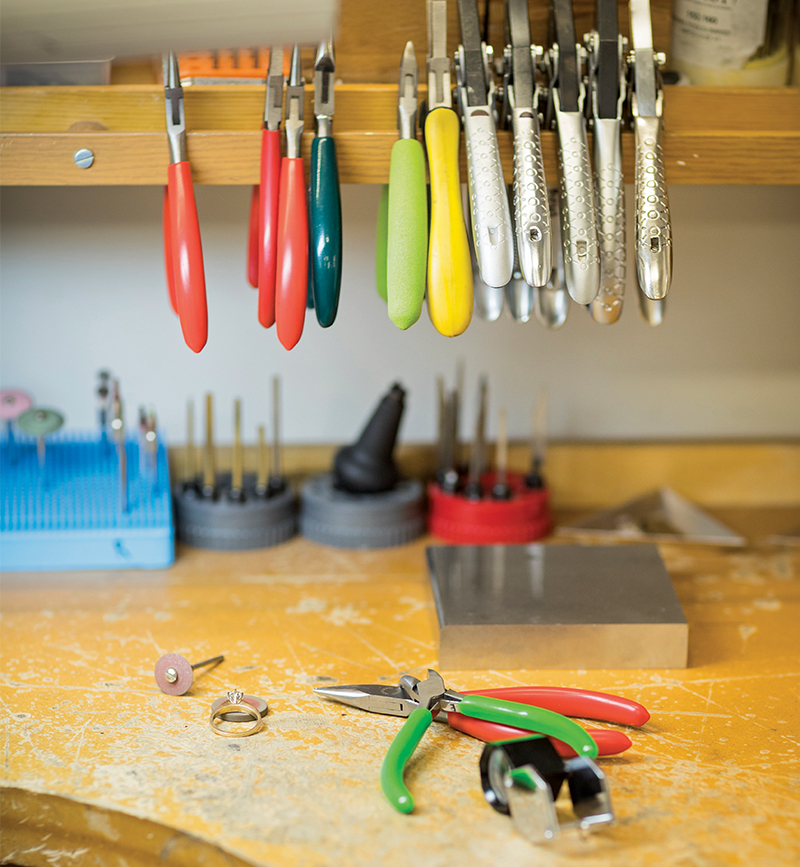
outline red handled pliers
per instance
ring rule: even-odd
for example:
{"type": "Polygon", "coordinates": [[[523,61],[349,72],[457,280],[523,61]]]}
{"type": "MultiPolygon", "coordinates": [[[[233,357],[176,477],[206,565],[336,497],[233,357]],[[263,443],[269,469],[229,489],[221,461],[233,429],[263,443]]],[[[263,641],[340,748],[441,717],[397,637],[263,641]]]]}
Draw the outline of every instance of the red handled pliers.
{"type": "MultiPolygon", "coordinates": [[[[534,706],[572,717],[578,717],[637,727],[644,725],[650,718],[649,711],[638,702],[611,694],[567,687],[522,686],[462,691],[464,695],[476,694],[534,706]]],[[[469,717],[457,712],[446,713],[449,726],[483,741],[492,742],[518,737],[529,736],[530,732],[504,725],[469,717]]],[[[621,731],[605,729],[589,728],[588,732],[597,743],[600,756],[618,754],[628,749],[632,743],[629,737],[621,731]]],[[[562,757],[571,757],[577,755],[573,749],[561,741],[551,737],[550,739],[562,757]]]]}
{"type": "Polygon", "coordinates": [[[272,46],[270,54],[270,62],[267,78],[260,167],[260,184],[254,187],[250,215],[248,267],[248,278],[253,286],[258,288],[258,317],[262,327],[269,328],[275,323],[275,298],[278,243],[278,215],[281,166],[281,138],[280,127],[283,105],[283,48],[272,46]]]}
{"type": "Polygon", "coordinates": [[[302,77],[299,46],[295,45],[292,54],[290,74],[286,89],[285,129],[286,133],[286,155],[281,161],[278,213],[277,254],[275,292],[275,316],[278,338],[286,349],[292,349],[300,339],[303,330],[308,290],[308,249],[309,245],[308,212],[304,164],[301,155],[301,142],[304,124],[304,82],[302,77]]]}
{"type": "Polygon", "coordinates": [[[171,306],[179,317],[185,342],[196,354],[202,350],[207,340],[208,324],[204,268],[200,232],[191,174],[191,166],[186,157],[186,135],[183,94],[177,56],[170,52],[163,60],[167,130],[170,153],[170,164],[168,168],[168,183],[165,189],[163,223],[165,265],[171,306]]]}

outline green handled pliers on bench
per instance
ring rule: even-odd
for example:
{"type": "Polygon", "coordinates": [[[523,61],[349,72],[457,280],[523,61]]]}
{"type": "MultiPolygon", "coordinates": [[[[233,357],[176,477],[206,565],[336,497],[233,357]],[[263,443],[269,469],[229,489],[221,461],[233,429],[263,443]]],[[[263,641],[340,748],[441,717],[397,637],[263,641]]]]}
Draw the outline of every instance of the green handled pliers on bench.
{"type": "Polygon", "coordinates": [[[381,771],[381,786],[385,796],[398,811],[407,813],[413,811],[414,801],[403,780],[405,766],[430,725],[436,712],[456,713],[555,737],[572,747],[579,756],[594,758],[598,756],[598,747],[591,735],[579,725],[563,715],[538,707],[475,694],[463,694],[447,689],[441,676],[434,670],[428,668],[428,679],[421,681],[411,678],[401,678],[399,696],[397,687],[377,684],[374,688],[357,687],[359,695],[351,699],[346,698],[345,687],[315,688],[315,692],[369,711],[407,717],[385,756],[381,771]]]}

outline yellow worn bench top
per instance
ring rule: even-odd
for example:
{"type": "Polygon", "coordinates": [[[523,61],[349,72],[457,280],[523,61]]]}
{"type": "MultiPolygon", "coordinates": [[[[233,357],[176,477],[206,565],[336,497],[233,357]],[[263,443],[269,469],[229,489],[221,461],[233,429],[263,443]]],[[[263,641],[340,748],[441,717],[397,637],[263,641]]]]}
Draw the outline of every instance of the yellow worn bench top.
{"type": "Polygon", "coordinates": [[[394,681],[405,671],[419,675],[437,663],[435,611],[423,558],[427,539],[402,548],[371,552],[340,551],[297,539],[272,550],[228,553],[181,549],[174,568],[159,572],[54,573],[2,575],[2,608],[3,810],[0,858],[21,865],[313,865],[493,865],[796,864],[800,859],[800,551],[787,547],[712,548],[682,544],[660,546],[690,626],[690,656],[687,670],[442,672],[449,686],[460,689],[521,684],[565,685],[613,692],[643,702],[653,714],[645,728],[629,731],[634,747],[619,757],[599,760],[609,779],[617,823],[587,835],[565,834],[559,844],[535,848],[483,800],[477,772],[482,743],[438,723],[426,734],[405,775],[418,804],[412,816],[395,813],[381,795],[378,776],[383,755],[403,720],[370,714],[315,698],[313,684],[394,681]],[[264,730],[251,738],[216,737],[207,724],[212,700],[234,685],[270,701],[264,730]],[[167,651],[198,661],[224,652],[225,661],[207,672],[197,671],[189,694],[171,698],[156,688],[152,666],[167,651]]]}

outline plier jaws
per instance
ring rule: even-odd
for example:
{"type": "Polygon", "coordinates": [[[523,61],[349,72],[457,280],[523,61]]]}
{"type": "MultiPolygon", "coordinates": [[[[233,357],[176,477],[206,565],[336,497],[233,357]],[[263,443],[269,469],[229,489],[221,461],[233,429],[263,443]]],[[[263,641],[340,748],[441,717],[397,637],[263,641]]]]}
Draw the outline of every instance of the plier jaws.
{"type": "Polygon", "coordinates": [[[322,687],[314,687],[314,692],[319,695],[365,711],[394,716],[407,717],[420,706],[419,701],[408,697],[406,693],[400,687],[384,684],[376,685],[361,685],[322,687]]]}
{"type": "Polygon", "coordinates": [[[163,56],[163,78],[165,90],[166,124],[170,153],[170,160],[173,164],[186,160],[186,131],[183,92],[180,80],[179,66],[177,56],[173,51],[163,56]]]}
{"type": "Polygon", "coordinates": [[[284,86],[283,69],[283,49],[279,46],[272,46],[270,54],[270,61],[266,86],[266,95],[264,117],[264,129],[277,132],[280,128],[283,106],[283,90],[284,86]]]}
{"type": "Polygon", "coordinates": [[[405,47],[399,72],[398,127],[401,139],[411,139],[416,137],[416,122],[418,106],[417,94],[418,88],[418,67],[414,51],[413,42],[409,41],[405,47]]]}
{"type": "Polygon", "coordinates": [[[334,87],[335,65],[332,41],[328,40],[320,44],[315,61],[315,115],[317,122],[317,136],[326,137],[331,135],[331,124],[334,112],[334,87]]]}
{"type": "Polygon", "coordinates": [[[450,64],[446,44],[446,28],[447,22],[446,3],[428,1],[427,12],[429,53],[427,58],[428,80],[428,95],[427,112],[439,107],[452,107],[450,64]]]}
{"type": "Polygon", "coordinates": [[[301,153],[301,141],[304,128],[304,81],[302,77],[300,52],[299,47],[295,44],[292,55],[290,76],[286,88],[286,115],[284,124],[286,133],[286,157],[292,159],[299,158],[301,153]]]}

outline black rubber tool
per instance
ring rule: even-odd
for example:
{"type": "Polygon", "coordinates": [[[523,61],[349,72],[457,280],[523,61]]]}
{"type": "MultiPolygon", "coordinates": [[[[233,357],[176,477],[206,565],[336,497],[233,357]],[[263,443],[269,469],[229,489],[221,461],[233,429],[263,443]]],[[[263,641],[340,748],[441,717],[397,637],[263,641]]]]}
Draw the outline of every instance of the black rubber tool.
{"type": "Polygon", "coordinates": [[[342,449],[336,455],[333,468],[334,484],[337,489],[358,494],[382,493],[395,487],[399,478],[398,470],[393,458],[393,453],[404,408],[406,391],[396,382],[382,399],[361,434],[357,442],[342,449]]]}

